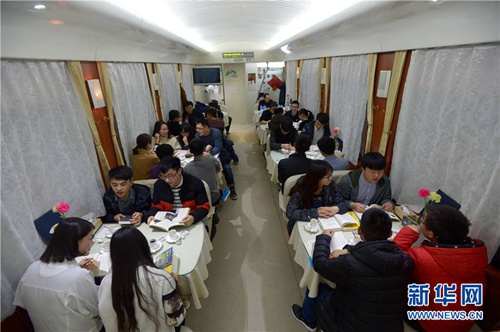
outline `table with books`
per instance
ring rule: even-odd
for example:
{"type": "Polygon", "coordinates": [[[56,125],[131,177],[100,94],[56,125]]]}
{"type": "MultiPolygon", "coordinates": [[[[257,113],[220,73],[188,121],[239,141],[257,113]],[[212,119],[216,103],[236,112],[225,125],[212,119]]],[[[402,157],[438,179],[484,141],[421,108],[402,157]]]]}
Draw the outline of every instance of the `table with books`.
{"type": "MultiPolygon", "coordinates": [[[[201,221],[186,228],[177,227],[177,231],[180,233],[185,230],[189,232],[184,239],[181,239],[174,243],[167,243],[166,237],[170,234],[157,228],[153,228],[143,222],[138,228],[145,236],[149,241],[153,239],[160,243],[160,247],[153,252],[153,258],[156,262],[163,252],[172,246],[174,256],[178,257],[178,283],[181,290],[185,295],[191,295],[192,301],[196,309],[202,308],[200,300],[208,297],[209,293],[204,281],[208,278],[208,273],[207,264],[211,262],[211,257],[210,252],[213,247],[204,226],[201,221]]],[[[100,271],[100,275],[104,275],[111,272],[109,256],[109,252],[105,252],[103,246],[109,239],[109,235],[121,225],[115,224],[104,224],[94,236],[94,244],[90,252],[94,257],[101,262],[100,271]]]]}
{"type": "MultiPolygon", "coordinates": [[[[302,221],[298,221],[295,225],[288,243],[293,246],[295,252],[294,261],[302,267],[304,271],[299,283],[299,287],[308,287],[310,298],[315,298],[318,294],[318,287],[321,282],[325,283],[335,289],[335,284],[325,279],[316,272],[313,267],[312,258],[316,236],[323,233],[323,227],[319,224],[317,232],[313,232],[309,231],[309,222],[302,221]]],[[[341,230],[336,231],[332,239],[331,250],[342,249],[344,245],[348,244],[353,245],[360,241],[359,235],[357,233],[357,227],[352,225],[347,225],[341,230]]],[[[393,221],[393,238],[401,226],[400,221],[393,221]]]]}

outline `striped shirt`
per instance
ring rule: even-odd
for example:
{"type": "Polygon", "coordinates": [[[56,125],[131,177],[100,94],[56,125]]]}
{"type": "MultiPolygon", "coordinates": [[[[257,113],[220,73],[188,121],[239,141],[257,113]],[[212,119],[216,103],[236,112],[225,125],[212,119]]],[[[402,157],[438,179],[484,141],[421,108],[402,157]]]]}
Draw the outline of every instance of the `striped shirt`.
{"type": "Polygon", "coordinates": [[[174,197],[173,202],[172,212],[176,212],[178,208],[179,209],[182,208],[182,202],[180,196],[180,192],[182,188],[183,182],[183,178],[181,174],[181,179],[179,185],[176,187],[171,187],[172,192],[174,197]]]}

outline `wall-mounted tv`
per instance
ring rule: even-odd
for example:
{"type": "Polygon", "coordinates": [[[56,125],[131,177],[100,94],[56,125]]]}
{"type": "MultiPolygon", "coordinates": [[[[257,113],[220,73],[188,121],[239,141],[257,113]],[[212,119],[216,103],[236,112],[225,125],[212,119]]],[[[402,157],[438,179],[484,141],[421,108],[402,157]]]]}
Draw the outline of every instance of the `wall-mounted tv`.
{"type": "Polygon", "coordinates": [[[221,75],[221,66],[205,66],[203,67],[193,67],[193,80],[195,85],[209,85],[222,84],[221,75]]]}

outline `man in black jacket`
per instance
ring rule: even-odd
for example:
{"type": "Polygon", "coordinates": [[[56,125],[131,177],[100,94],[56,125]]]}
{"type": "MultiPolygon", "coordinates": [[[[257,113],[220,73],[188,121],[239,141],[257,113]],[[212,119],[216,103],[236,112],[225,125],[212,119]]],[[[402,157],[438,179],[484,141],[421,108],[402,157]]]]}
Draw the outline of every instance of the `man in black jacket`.
{"type": "Polygon", "coordinates": [[[322,234],[317,236],[313,256],[313,263],[315,271],[325,278],[336,284],[335,291],[324,284],[320,286],[317,298],[309,298],[307,290],[303,308],[295,304],[291,307],[294,317],[310,331],[315,331],[318,325],[323,331],[377,331],[392,332],[404,330],[403,318],[406,313],[407,289],[414,266],[414,261],[393,242],[386,239],[392,235],[391,229],[392,223],[388,215],[383,210],[374,208],[364,211],[358,231],[362,241],[353,246],[347,245],[344,249],[330,252],[330,242],[333,235],[333,230],[325,230],[322,234]]]}
{"type": "Polygon", "coordinates": [[[301,134],[298,137],[295,142],[295,153],[290,155],[289,158],[283,159],[279,162],[278,167],[278,179],[282,186],[283,187],[287,179],[291,176],[304,173],[306,172],[312,160],[307,158],[305,152],[309,150],[311,144],[311,140],[306,136],[301,134]]]}
{"type": "Polygon", "coordinates": [[[106,214],[104,218],[104,222],[117,222],[127,219],[132,225],[137,226],[146,221],[146,212],[151,208],[151,198],[150,189],[145,186],[137,184],[133,184],[133,173],[131,168],[127,166],[119,166],[110,170],[108,174],[110,179],[111,187],[103,196],[103,202],[106,210],[106,214]]]}

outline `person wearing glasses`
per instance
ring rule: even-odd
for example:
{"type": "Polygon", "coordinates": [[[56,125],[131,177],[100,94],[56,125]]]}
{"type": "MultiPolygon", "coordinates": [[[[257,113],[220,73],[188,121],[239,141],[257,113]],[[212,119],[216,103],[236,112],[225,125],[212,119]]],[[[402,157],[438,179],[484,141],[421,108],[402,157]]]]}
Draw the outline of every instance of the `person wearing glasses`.
{"type": "Polygon", "coordinates": [[[302,133],[308,136],[311,140],[313,145],[316,145],[319,139],[323,137],[330,137],[331,133],[329,125],[329,115],[325,113],[318,113],[315,121],[307,124],[303,127],[302,133]]]}
{"type": "Polygon", "coordinates": [[[153,220],[156,213],[162,211],[176,212],[179,208],[190,208],[190,214],[184,218],[181,222],[185,227],[189,226],[200,221],[207,216],[210,209],[210,205],[203,182],[199,179],[182,171],[180,159],[176,157],[169,156],[162,159],[160,165],[160,173],[159,180],[155,182],[154,186],[153,197],[151,208],[148,212],[148,217],[147,222],[149,223],[153,220]]]}
{"type": "Polygon", "coordinates": [[[329,163],[321,160],[316,160],[311,162],[304,177],[300,178],[290,192],[290,198],[286,210],[286,215],[288,219],[288,233],[290,235],[296,222],[300,220],[304,221],[313,218],[328,218],[338,213],[343,214],[349,210],[349,205],[338,192],[332,178],[333,169],[329,163]]]}
{"type": "Polygon", "coordinates": [[[230,191],[230,195],[231,199],[236,200],[238,196],[235,190],[235,183],[230,163],[232,159],[230,154],[224,147],[223,139],[221,131],[217,129],[211,128],[207,119],[199,119],[196,123],[196,137],[202,140],[205,145],[205,156],[218,156],[221,162],[223,169],[223,173],[230,191]]]}

